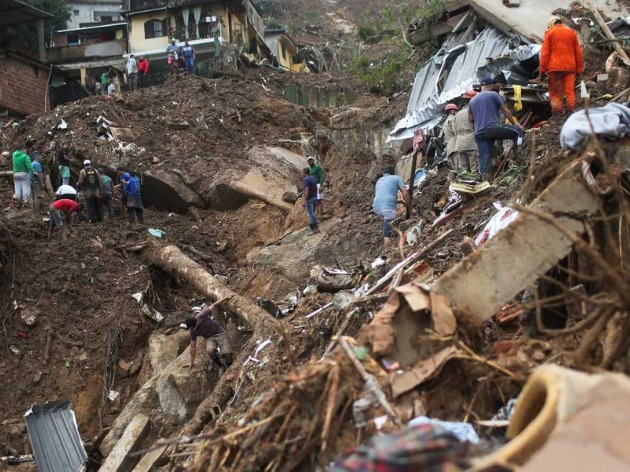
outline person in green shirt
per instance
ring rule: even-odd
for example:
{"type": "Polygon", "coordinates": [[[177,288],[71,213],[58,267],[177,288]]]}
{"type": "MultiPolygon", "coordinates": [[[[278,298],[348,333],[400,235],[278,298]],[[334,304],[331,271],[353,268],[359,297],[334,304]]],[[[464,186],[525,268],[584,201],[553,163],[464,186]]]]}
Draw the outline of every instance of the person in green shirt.
{"type": "Polygon", "coordinates": [[[33,171],[31,160],[27,152],[26,147],[14,151],[12,157],[12,161],[14,185],[14,197],[17,207],[28,206],[30,202],[31,187],[30,182],[30,175],[33,171]]]}
{"type": "Polygon", "coordinates": [[[312,156],[308,156],[307,160],[309,167],[309,174],[315,178],[317,182],[317,205],[316,207],[318,215],[321,217],[323,213],[323,198],[324,194],[323,190],[323,186],[325,179],[325,174],[321,166],[315,162],[315,158],[312,156]]]}
{"type": "Polygon", "coordinates": [[[103,214],[103,209],[107,208],[108,213],[108,217],[111,219],[115,217],[115,214],[113,206],[113,180],[109,176],[104,173],[100,173],[102,189],[102,193],[101,202],[102,207],[101,214],[103,214]]]}

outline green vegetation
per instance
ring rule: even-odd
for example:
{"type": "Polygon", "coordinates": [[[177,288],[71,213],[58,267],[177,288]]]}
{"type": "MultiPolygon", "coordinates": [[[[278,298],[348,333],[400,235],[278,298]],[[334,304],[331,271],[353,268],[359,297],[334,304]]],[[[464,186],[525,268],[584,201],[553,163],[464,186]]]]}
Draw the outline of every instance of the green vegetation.
{"type": "MultiPolygon", "coordinates": [[[[53,15],[50,20],[45,20],[44,39],[48,44],[51,41],[53,32],[61,29],[65,29],[66,23],[71,15],[71,11],[65,0],[21,0],[30,5],[53,15]]],[[[7,26],[3,36],[6,44],[10,44],[13,48],[19,48],[35,52],[38,51],[38,37],[37,26],[35,22],[7,26]]]]}
{"type": "MultiPolygon", "coordinates": [[[[379,60],[371,60],[366,54],[363,47],[357,48],[349,64],[350,73],[359,77],[361,81],[371,86],[374,90],[386,95],[410,88],[410,81],[403,74],[413,56],[417,60],[420,53],[414,53],[414,47],[407,41],[406,34],[409,23],[419,23],[428,27],[442,16],[446,0],[421,0],[419,4],[404,2],[395,4],[391,1],[376,15],[369,17],[364,17],[357,26],[356,36],[361,43],[373,45],[382,44],[389,46],[387,55],[379,60]]],[[[429,54],[435,49],[436,44],[425,44],[422,48],[423,52],[429,54]]]]}

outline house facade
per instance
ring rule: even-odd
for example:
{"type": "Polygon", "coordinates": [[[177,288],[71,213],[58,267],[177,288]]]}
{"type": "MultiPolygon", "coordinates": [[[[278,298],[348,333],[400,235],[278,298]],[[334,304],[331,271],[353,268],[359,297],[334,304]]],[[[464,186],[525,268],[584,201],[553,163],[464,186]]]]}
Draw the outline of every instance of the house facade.
{"type": "Polygon", "coordinates": [[[109,23],[125,21],[122,16],[123,4],[120,0],[73,0],[67,3],[70,10],[71,16],[67,23],[67,29],[76,29],[85,26],[89,26],[94,23],[109,23]]]}
{"type": "Polygon", "coordinates": [[[45,57],[44,40],[44,23],[51,15],[15,0],[0,0],[0,9],[3,13],[0,17],[0,117],[22,117],[32,113],[41,112],[51,108],[48,83],[52,71],[49,65],[44,62],[45,57]],[[37,41],[33,51],[25,50],[23,38],[11,31],[12,26],[25,23],[33,24],[32,31],[37,34],[37,41]]]}
{"type": "Polygon", "coordinates": [[[150,59],[166,58],[165,50],[171,39],[176,39],[180,47],[187,39],[195,48],[198,60],[215,57],[225,49],[230,48],[246,55],[251,59],[269,56],[269,50],[264,40],[264,26],[261,14],[251,0],[209,0],[201,1],[173,0],[169,1],[159,0],[130,0],[130,10],[125,13],[129,27],[129,52],[138,55],[142,55],[150,59]]]}
{"type": "Polygon", "coordinates": [[[307,72],[309,69],[304,66],[304,61],[297,61],[295,57],[298,48],[296,44],[284,29],[265,30],[265,41],[280,68],[287,71],[298,72],[307,72]]]}

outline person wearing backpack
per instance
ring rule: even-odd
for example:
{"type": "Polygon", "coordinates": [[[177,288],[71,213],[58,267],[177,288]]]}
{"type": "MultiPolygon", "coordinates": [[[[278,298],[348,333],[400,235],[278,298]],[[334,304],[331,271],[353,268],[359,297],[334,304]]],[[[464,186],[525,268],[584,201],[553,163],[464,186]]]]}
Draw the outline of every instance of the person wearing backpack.
{"type": "Polygon", "coordinates": [[[83,190],[83,194],[85,198],[87,206],[89,220],[93,223],[102,221],[101,208],[102,186],[101,180],[98,171],[92,167],[90,160],[84,160],[84,168],[79,172],[78,187],[83,190]]]}

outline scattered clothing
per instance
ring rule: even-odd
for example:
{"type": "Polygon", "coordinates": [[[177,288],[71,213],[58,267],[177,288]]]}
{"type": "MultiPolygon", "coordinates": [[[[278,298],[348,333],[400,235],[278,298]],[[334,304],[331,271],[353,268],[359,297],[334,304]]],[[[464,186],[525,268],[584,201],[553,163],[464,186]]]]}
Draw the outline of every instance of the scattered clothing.
{"type": "Polygon", "coordinates": [[[447,430],[457,437],[458,440],[462,442],[468,442],[472,444],[479,444],[480,440],[476,432],[471,424],[461,422],[445,421],[424,416],[420,416],[411,420],[408,424],[408,426],[412,426],[424,424],[429,424],[441,427],[447,430]]]}
{"type": "Polygon", "coordinates": [[[560,133],[560,143],[562,148],[575,150],[579,149],[587,137],[591,135],[593,130],[597,136],[612,139],[619,139],[630,135],[630,108],[616,103],[610,103],[603,107],[599,107],[589,108],[587,114],[586,110],[581,110],[571,114],[564,124],[560,133]]]}
{"type": "Polygon", "coordinates": [[[439,425],[426,423],[409,426],[398,432],[381,436],[374,436],[368,441],[334,463],[329,470],[333,472],[364,472],[368,471],[389,472],[411,472],[415,471],[432,472],[441,472],[445,470],[458,470],[465,465],[470,443],[459,441],[456,436],[439,425]]]}

